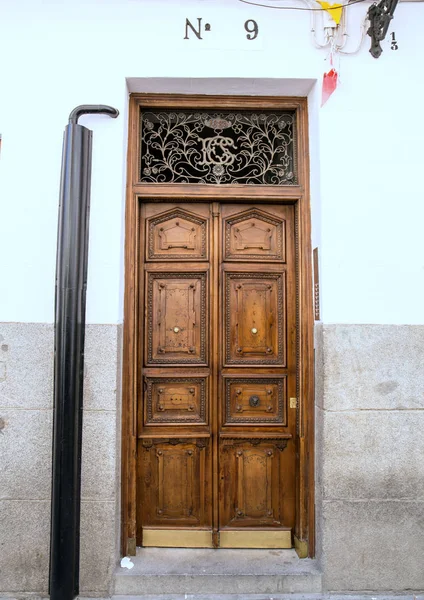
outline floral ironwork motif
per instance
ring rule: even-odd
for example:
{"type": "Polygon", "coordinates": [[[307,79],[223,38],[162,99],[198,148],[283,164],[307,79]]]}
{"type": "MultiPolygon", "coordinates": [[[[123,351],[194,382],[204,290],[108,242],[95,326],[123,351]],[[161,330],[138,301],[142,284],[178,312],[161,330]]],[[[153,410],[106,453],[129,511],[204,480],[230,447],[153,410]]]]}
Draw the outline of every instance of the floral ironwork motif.
{"type": "Polygon", "coordinates": [[[254,113],[249,111],[210,113],[203,111],[141,111],[141,138],[140,181],[147,183],[245,184],[262,185],[295,185],[297,181],[295,111],[254,113]]]}

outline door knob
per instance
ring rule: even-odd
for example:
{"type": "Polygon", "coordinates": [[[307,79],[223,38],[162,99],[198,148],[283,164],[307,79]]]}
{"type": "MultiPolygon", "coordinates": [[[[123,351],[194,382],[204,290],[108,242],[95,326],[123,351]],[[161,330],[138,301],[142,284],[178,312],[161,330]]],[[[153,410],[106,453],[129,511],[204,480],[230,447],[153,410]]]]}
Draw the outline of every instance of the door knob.
{"type": "Polygon", "coordinates": [[[253,334],[257,334],[258,332],[257,327],[256,329],[255,327],[251,329],[251,333],[253,334]]]}
{"type": "Polygon", "coordinates": [[[252,395],[249,399],[249,404],[251,407],[255,407],[259,406],[260,402],[260,400],[259,396],[255,395],[252,395]]]}

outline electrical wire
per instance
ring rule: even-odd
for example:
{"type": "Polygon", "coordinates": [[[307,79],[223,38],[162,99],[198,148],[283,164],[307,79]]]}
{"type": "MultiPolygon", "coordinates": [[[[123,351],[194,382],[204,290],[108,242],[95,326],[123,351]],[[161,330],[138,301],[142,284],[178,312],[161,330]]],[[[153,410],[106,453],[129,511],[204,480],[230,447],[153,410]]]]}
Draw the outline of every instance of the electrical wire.
{"type": "MultiPolygon", "coordinates": [[[[341,23],[342,41],[338,43],[330,37],[325,36],[325,43],[317,41],[316,32],[317,27],[316,20],[317,15],[312,14],[317,12],[322,13],[328,12],[332,10],[338,10],[341,6],[330,6],[326,9],[320,8],[305,8],[289,6],[278,6],[258,3],[251,0],[239,0],[239,2],[250,5],[273,9],[307,11],[311,13],[312,22],[310,31],[313,45],[320,49],[328,48],[328,46],[333,45],[335,52],[344,55],[354,55],[358,53],[362,46],[365,38],[369,22],[366,15],[361,26],[361,39],[355,50],[351,51],[342,51],[350,36],[346,33],[347,25],[347,11],[343,10],[341,23]]],[[[345,9],[350,5],[367,2],[371,0],[351,0],[341,7],[345,9]]],[[[306,4],[310,4],[310,0],[303,0],[306,4]]],[[[268,0],[271,1],[282,1],[280,0],[268,0]]]]}
{"type": "Polygon", "coordinates": [[[343,55],[354,55],[358,53],[362,47],[363,44],[366,36],[369,24],[369,22],[367,16],[366,16],[363,21],[361,27],[361,38],[359,43],[358,44],[356,49],[348,52],[343,50],[339,48],[337,51],[338,52],[343,55]]]}
{"type": "MultiPolygon", "coordinates": [[[[315,12],[326,12],[332,10],[339,10],[340,6],[337,7],[331,6],[325,9],[321,8],[305,8],[297,7],[277,6],[273,6],[262,4],[257,3],[249,0],[238,0],[240,2],[250,5],[262,7],[267,8],[283,10],[293,10],[315,12]]],[[[362,3],[369,1],[370,0],[352,0],[343,6],[342,4],[342,8],[346,8],[353,4],[362,3]]]]}

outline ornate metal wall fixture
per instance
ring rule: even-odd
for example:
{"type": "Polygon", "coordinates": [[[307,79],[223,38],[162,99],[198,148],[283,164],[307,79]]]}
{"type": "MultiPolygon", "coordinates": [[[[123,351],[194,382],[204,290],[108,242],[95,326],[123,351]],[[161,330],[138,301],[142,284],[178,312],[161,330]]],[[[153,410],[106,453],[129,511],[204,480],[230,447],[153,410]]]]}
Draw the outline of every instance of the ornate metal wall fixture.
{"type": "Polygon", "coordinates": [[[379,58],[379,57],[383,51],[380,42],[384,40],[399,0],[381,0],[377,4],[373,4],[368,10],[367,17],[370,22],[370,26],[367,33],[371,38],[372,42],[370,50],[371,55],[375,58],[379,58]]]}
{"type": "Polygon", "coordinates": [[[140,181],[144,183],[250,184],[275,185],[293,185],[297,183],[295,112],[234,112],[210,113],[203,111],[163,111],[159,112],[141,111],[141,134],[140,181]]]}

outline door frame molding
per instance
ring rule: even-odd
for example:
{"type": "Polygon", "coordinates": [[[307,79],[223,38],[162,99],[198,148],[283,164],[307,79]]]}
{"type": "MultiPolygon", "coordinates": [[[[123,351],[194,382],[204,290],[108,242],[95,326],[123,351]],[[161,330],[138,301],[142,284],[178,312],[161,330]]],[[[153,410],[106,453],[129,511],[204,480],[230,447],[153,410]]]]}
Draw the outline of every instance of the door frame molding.
{"type": "Polygon", "coordinates": [[[125,223],[125,274],[122,385],[121,551],[123,555],[136,555],[136,484],[137,400],[139,388],[138,356],[139,264],[140,206],[143,201],[160,201],[166,199],[178,201],[219,201],[267,203],[295,204],[296,282],[297,341],[296,345],[297,369],[298,427],[296,465],[296,506],[295,547],[300,557],[313,557],[315,553],[314,475],[314,334],[309,160],[307,98],[228,96],[167,94],[130,94],[125,223]],[[269,109],[280,110],[295,109],[297,117],[297,155],[299,174],[299,185],[286,186],[190,184],[140,184],[137,176],[140,153],[139,118],[139,107],[159,108],[247,109],[254,110],[269,109]]]}

